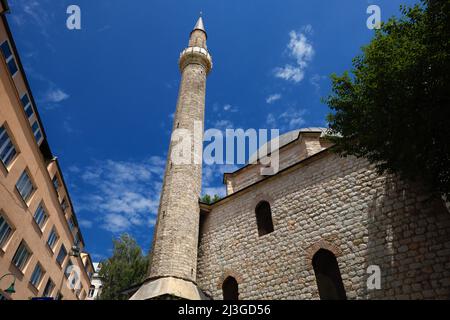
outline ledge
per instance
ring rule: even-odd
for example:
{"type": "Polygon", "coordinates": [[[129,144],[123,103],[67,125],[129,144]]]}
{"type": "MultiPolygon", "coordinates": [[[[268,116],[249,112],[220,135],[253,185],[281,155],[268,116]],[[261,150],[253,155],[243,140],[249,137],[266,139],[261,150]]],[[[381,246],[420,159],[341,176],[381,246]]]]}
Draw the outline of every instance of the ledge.
{"type": "Polygon", "coordinates": [[[149,282],[144,283],[130,299],[131,300],[143,300],[158,299],[159,297],[170,296],[180,299],[193,300],[209,300],[196,285],[192,282],[177,278],[171,277],[165,277],[147,281],[149,282]]]}

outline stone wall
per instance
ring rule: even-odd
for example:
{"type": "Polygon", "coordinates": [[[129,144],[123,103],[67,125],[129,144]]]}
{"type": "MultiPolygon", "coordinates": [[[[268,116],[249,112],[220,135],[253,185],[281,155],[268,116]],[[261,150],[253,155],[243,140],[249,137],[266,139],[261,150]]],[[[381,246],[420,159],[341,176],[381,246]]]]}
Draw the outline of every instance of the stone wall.
{"type": "Polygon", "coordinates": [[[389,176],[378,176],[373,167],[363,160],[352,157],[342,158],[328,151],[324,151],[277,175],[224,199],[213,206],[212,211],[204,215],[201,222],[197,280],[199,287],[214,299],[222,299],[222,282],[229,274],[239,282],[240,299],[320,299],[312,263],[312,256],[321,248],[331,251],[337,258],[347,297],[351,299],[383,299],[450,298],[450,214],[440,200],[433,200],[424,189],[389,176]],[[258,236],[254,208],[260,200],[270,201],[275,231],[262,237],[258,236]],[[381,290],[367,290],[368,265],[378,265],[381,269],[381,290]]]}
{"type": "MultiPolygon", "coordinates": [[[[177,164],[172,162],[169,156],[167,161],[158,215],[158,220],[156,225],[149,267],[149,277],[154,278],[166,276],[173,276],[184,279],[195,281],[198,233],[198,218],[199,206],[198,201],[201,190],[201,164],[177,164]]],[[[204,66],[197,64],[188,64],[183,71],[173,129],[183,129],[191,135],[191,159],[193,163],[195,150],[201,150],[202,142],[202,136],[194,137],[194,121],[201,123],[200,132],[203,132],[204,110],[206,86],[206,71],[204,66]]],[[[170,143],[169,155],[171,155],[173,147],[178,141],[170,143]]]]}

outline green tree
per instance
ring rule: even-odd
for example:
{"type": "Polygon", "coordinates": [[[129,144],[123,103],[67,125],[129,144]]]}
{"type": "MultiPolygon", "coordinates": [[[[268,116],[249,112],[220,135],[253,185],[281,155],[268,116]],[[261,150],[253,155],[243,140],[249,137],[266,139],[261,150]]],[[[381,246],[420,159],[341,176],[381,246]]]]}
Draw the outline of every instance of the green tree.
{"type": "Polygon", "coordinates": [[[201,199],[201,202],[208,204],[211,204],[216,202],[220,200],[221,198],[220,196],[216,194],[215,194],[212,199],[211,196],[209,194],[205,194],[201,199]]]}
{"type": "Polygon", "coordinates": [[[342,76],[332,75],[332,94],[324,100],[333,111],[328,117],[331,132],[335,134],[336,150],[343,155],[353,155],[366,158],[376,164],[380,172],[396,173],[407,179],[425,181],[433,190],[450,197],[450,13],[450,0],[424,0],[412,7],[401,7],[401,18],[392,18],[378,29],[371,43],[362,48],[362,54],[353,59],[352,77],[346,71],[342,76]]]}
{"type": "Polygon", "coordinates": [[[148,265],[148,258],[142,254],[142,250],[133,238],[127,234],[123,234],[117,239],[113,239],[113,255],[108,259],[101,262],[102,267],[100,270],[99,275],[103,282],[103,286],[101,294],[99,297],[100,300],[125,300],[127,297],[121,294],[122,291],[144,280],[148,265]]]}

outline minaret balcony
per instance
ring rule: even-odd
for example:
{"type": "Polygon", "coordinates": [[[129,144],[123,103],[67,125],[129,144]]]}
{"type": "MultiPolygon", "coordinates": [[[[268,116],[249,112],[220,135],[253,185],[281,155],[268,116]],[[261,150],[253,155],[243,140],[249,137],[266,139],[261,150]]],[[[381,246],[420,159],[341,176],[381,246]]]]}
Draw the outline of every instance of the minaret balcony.
{"type": "Polygon", "coordinates": [[[180,70],[183,71],[185,67],[189,64],[200,64],[204,66],[207,74],[210,72],[213,66],[212,57],[207,50],[201,47],[188,47],[181,52],[179,62],[180,70]]]}

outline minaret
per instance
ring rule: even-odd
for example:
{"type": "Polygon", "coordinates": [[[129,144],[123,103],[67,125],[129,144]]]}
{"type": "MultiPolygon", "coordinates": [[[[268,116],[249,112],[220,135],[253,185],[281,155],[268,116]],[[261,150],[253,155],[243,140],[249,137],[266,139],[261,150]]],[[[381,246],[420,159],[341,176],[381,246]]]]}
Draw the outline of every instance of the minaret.
{"type": "Polygon", "coordinates": [[[181,81],[172,132],[172,136],[166,166],[152,248],[147,279],[137,292],[132,296],[132,300],[175,298],[192,299],[201,299],[205,297],[196,286],[197,256],[199,224],[199,200],[201,192],[203,135],[206,86],[206,78],[212,68],[212,58],[208,52],[206,44],[207,36],[202,18],[200,17],[190,35],[188,47],[181,52],[179,62],[181,81]],[[179,149],[180,138],[184,138],[189,135],[191,155],[188,163],[179,163],[174,155],[179,149]]]}

